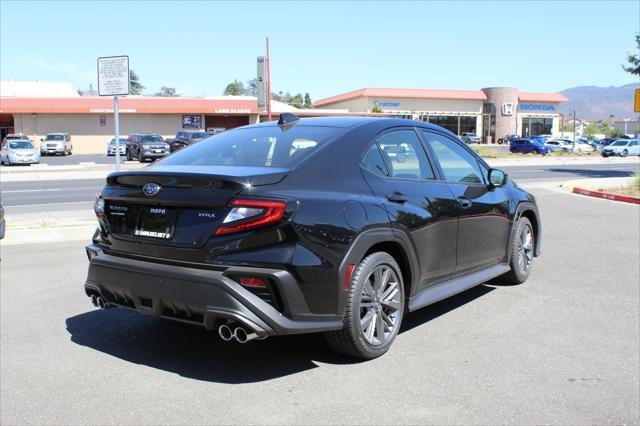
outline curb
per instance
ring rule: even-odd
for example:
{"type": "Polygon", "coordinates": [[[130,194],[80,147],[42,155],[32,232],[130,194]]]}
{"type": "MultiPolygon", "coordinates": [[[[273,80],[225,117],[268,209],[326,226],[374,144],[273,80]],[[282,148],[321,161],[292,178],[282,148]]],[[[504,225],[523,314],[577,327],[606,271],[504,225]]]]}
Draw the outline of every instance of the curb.
{"type": "Polygon", "coordinates": [[[606,192],[592,190],[576,187],[572,187],[572,193],[604,199],[608,200],[624,202],[629,203],[636,204],[640,205],[640,198],[636,197],[606,192]]]}

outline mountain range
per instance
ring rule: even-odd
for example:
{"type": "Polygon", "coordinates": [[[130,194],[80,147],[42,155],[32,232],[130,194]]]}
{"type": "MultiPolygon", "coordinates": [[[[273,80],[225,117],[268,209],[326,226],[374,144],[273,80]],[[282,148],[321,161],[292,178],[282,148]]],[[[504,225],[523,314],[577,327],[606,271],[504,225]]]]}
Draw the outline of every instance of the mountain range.
{"type": "Polygon", "coordinates": [[[633,112],[634,94],[634,90],[640,87],[640,83],[631,83],[619,87],[613,86],[608,87],[588,86],[580,86],[567,89],[560,92],[570,99],[570,102],[564,103],[560,105],[560,113],[567,115],[572,115],[575,108],[577,118],[588,120],[600,120],[609,119],[610,115],[614,115],[616,121],[626,118],[637,118],[638,114],[633,112]]]}

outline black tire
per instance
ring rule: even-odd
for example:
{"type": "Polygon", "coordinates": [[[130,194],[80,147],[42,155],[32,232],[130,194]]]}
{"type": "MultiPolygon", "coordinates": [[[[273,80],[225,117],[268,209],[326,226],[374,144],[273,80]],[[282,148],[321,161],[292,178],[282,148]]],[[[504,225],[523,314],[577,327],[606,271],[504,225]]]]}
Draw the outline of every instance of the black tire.
{"type": "Polygon", "coordinates": [[[139,154],[138,159],[140,163],[143,163],[147,161],[147,159],[146,158],[141,156],[141,154],[139,154]]]}
{"type": "Polygon", "coordinates": [[[505,281],[510,284],[520,284],[526,281],[530,273],[535,249],[535,234],[533,228],[529,219],[525,217],[521,217],[516,224],[516,228],[510,248],[510,265],[511,269],[508,273],[504,274],[497,279],[500,281],[505,281]],[[521,236],[527,229],[531,237],[531,245],[529,249],[529,257],[525,251],[521,251],[523,241],[521,236]],[[523,255],[526,263],[528,258],[528,264],[524,268],[521,260],[523,255]]]}
{"type": "Polygon", "coordinates": [[[126,160],[131,162],[132,158],[130,150],[126,150],[126,160]]]}
{"type": "Polygon", "coordinates": [[[628,155],[628,150],[624,149],[626,150],[623,150],[622,155],[621,153],[622,157],[627,157],[628,155]]]}
{"type": "Polygon", "coordinates": [[[326,340],[331,348],[337,352],[352,357],[364,359],[372,359],[383,355],[390,347],[394,341],[400,328],[404,311],[404,291],[403,280],[400,269],[394,258],[385,252],[377,252],[368,256],[354,269],[347,297],[346,310],[344,318],[344,329],[325,333],[326,340]],[[382,313],[387,305],[379,303],[369,303],[377,306],[378,312],[373,305],[368,309],[361,306],[365,284],[369,286],[372,282],[368,280],[376,269],[391,269],[396,276],[388,279],[398,279],[388,286],[384,285],[382,290],[390,289],[393,284],[397,283],[397,292],[393,291],[394,312],[389,315],[389,310],[383,315],[393,321],[393,329],[389,331],[389,335],[385,336],[387,322],[383,318],[382,313]],[[384,341],[377,345],[372,344],[365,338],[361,323],[362,310],[366,310],[365,317],[373,312],[373,318],[369,322],[381,320],[384,341]]]}

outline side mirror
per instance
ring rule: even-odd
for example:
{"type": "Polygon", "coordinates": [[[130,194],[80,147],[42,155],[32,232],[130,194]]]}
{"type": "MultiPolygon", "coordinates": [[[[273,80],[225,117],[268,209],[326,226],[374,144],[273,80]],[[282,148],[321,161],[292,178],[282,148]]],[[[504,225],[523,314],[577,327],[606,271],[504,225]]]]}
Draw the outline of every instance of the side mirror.
{"type": "Polygon", "coordinates": [[[504,186],[507,182],[508,176],[504,171],[497,169],[489,169],[488,179],[490,187],[500,187],[504,186]]]}
{"type": "Polygon", "coordinates": [[[40,138],[40,141],[42,142],[45,140],[42,138],[40,138]]]}

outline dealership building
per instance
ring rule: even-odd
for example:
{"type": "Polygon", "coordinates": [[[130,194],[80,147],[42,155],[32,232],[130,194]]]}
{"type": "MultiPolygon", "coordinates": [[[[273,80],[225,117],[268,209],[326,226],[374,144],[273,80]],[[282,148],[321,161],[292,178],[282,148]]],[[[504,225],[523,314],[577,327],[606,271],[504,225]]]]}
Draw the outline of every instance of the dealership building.
{"type": "Polygon", "coordinates": [[[559,104],[570,100],[560,93],[542,93],[520,92],[517,88],[495,87],[476,90],[395,89],[389,88],[365,88],[319,100],[314,103],[315,108],[345,109],[353,113],[360,112],[381,111],[387,115],[395,116],[428,122],[441,126],[458,135],[468,132],[481,136],[486,143],[491,143],[509,134],[528,136],[547,134],[558,134],[561,128],[559,109],[559,104]]]}
{"type": "MultiPolygon", "coordinates": [[[[430,122],[446,128],[458,135],[464,132],[477,133],[489,144],[508,134],[534,135],[558,133],[560,126],[559,104],[569,100],[559,93],[534,93],[520,92],[514,88],[487,88],[480,90],[384,89],[366,88],[316,101],[313,109],[298,109],[284,103],[272,101],[272,113],[276,119],[280,113],[291,112],[302,117],[338,115],[370,115],[374,111],[383,111],[380,115],[408,118],[430,122]]],[[[0,86],[0,138],[9,133],[23,133],[37,143],[47,133],[70,133],[75,153],[101,153],[106,151],[106,144],[114,135],[113,102],[111,97],[81,96],[70,83],[1,81],[0,86]]],[[[223,96],[207,98],[128,96],[119,98],[120,134],[125,136],[134,133],[156,133],[166,138],[175,136],[176,132],[185,129],[199,129],[214,133],[240,126],[265,121],[267,115],[258,111],[257,98],[249,96],[223,96]]]]}

